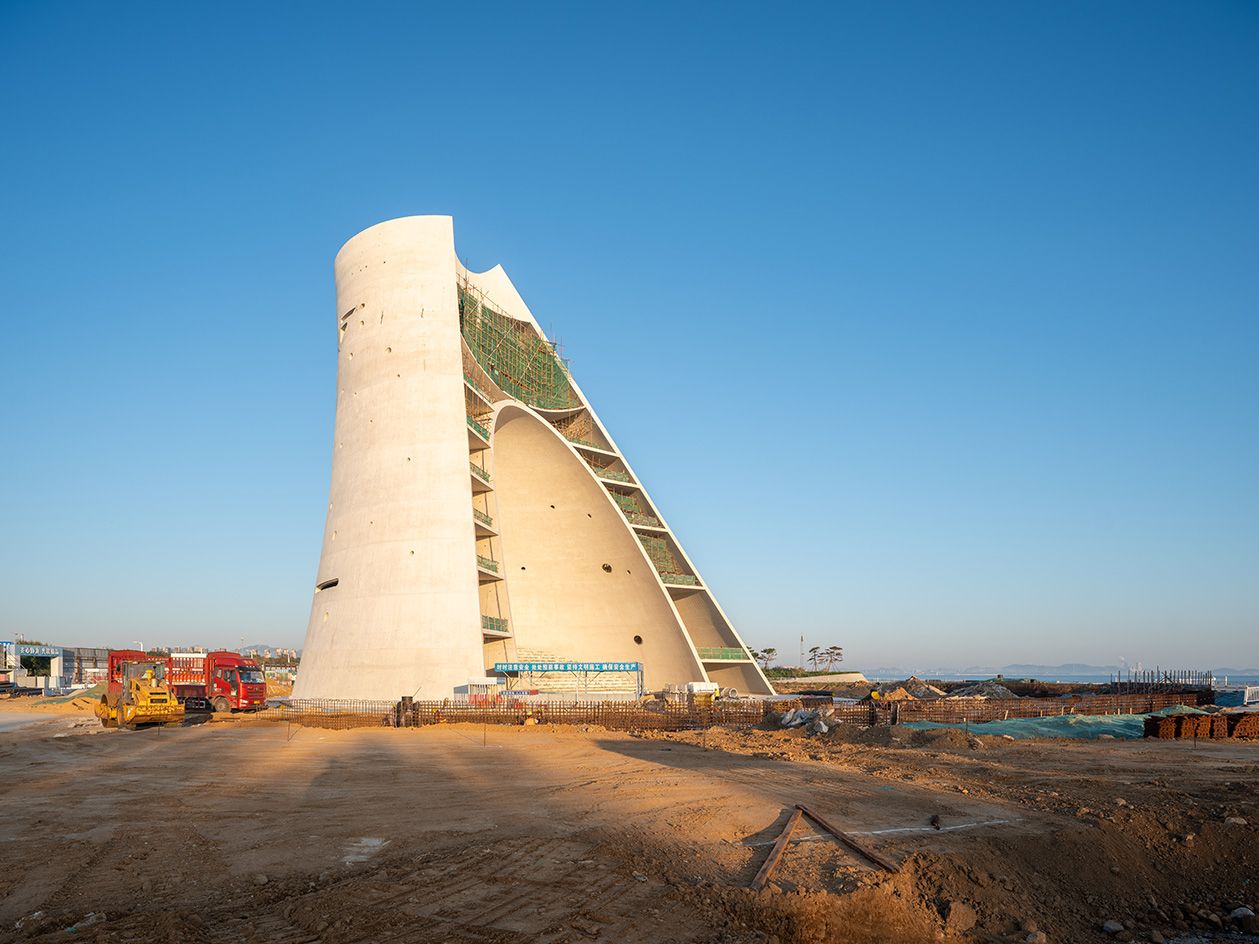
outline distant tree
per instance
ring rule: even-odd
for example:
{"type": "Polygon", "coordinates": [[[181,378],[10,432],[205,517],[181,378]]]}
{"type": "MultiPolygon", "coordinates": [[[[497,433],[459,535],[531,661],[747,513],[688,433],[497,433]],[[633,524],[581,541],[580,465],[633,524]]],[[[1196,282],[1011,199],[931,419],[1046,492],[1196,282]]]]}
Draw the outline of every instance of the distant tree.
{"type": "Polygon", "coordinates": [[[825,659],[828,670],[832,670],[835,664],[843,661],[843,652],[842,647],[832,645],[826,649],[823,655],[825,659]]]}
{"type": "Polygon", "coordinates": [[[759,651],[754,654],[757,661],[761,664],[762,668],[767,670],[777,656],[777,652],[776,648],[770,647],[759,651]]]}
{"type": "Polygon", "coordinates": [[[821,659],[821,649],[817,646],[809,648],[808,660],[809,664],[816,670],[819,666],[821,659]]]}
{"type": "Polygon", "coordinates": [[[51,676],[51,668],[52,658],[44,656],[29,656],[25,655],[20,657],[20,667],[28,674],[35,677],[44,677],[51,676]]]}

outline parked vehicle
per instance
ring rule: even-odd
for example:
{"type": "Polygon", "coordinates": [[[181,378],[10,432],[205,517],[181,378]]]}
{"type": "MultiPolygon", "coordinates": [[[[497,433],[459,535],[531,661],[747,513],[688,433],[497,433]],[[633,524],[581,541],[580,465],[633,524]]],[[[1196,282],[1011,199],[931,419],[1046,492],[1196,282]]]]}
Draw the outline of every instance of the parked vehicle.
{"type": "Polygon", "coordinates": [[[184,708],[175,697],[168,684],[171,666],[169,658],[151,657],[139,650],[113,650],[109,653],[106,691],[94,711],[104,726],[133,729],[142,724],[177,724],[184,719],[184,708]]]}
{"type": "Polygon", "coordinates": [[[260,710],[266,704],[266,682],[262,668],[253,660],[231,651],[216,651],[207,653],[177,652],[172,654],[172,684],[176,697],[190,709],[223,712],[242,710],[260,710]]]}

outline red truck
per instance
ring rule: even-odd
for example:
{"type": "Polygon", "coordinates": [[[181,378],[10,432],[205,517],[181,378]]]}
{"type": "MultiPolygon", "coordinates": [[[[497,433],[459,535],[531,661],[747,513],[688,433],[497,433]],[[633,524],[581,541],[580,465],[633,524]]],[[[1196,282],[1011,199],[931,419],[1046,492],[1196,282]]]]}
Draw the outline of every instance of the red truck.
{"type": "Polygon", "coordinates": [[[207,653],[176,652],[171,655],[170,684],[177,698],[189,708],[221,712],[262,709],[266,702],[266,683],[262,668],[253,660],[231,651],[216,651],[207,653]]]}

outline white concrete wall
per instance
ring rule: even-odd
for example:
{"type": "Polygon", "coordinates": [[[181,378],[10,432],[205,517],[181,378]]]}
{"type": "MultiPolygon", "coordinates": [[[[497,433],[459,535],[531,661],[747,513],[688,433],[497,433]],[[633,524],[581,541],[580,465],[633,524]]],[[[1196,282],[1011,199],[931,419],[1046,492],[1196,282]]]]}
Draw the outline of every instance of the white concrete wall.
{"type": "Polygon", "coordinates": [[[331,489],[322,553],[315,584],[336,578],[338,586],[315,593],[294,698],[444,698],[470,677],[484,675],[475,563],[452,219],[433,215],[392,220],[363,231],[345,244],[335,260],[339,341],[337,397],[331,489]]]}
{"type": "Polygon", "coordinates": [[[498,410],[494,436],[496,496],[503,531],[502,562],[510,592],[511,618],[518,648],[549,651],[563,661],[636,661],[644,663],[645,684],[650,690],[674,682],[706,680],[704,670],[649,560],[612,501],[581,459],[549,425],[530,412],[510,404],[498,410]]]}

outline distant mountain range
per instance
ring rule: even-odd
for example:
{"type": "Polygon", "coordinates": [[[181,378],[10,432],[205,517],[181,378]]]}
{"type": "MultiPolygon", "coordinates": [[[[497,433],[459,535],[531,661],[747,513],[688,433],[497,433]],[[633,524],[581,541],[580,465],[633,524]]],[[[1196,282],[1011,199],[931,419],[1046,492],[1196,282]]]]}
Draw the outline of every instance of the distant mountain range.
{"type": "MultiPolygon", "coordinates": [[[[1011,678],[1037,678],[1047,680],[1070,677],[1106,677],[1119,673],[1127,672],[1125,668],[1115,665],[1096,665],[1077,663],[1055,665],[1027,664],[1013,664],[1002,666],[970,666],[961,668],[921,667],[912,670],[901,667],[876,667],[864,670],[867,677],[905,678],[911,675],[922,677],[951,677],[984,678],[1000,675],[1011,678]]],[[[1216,667],[1209,670],[1217,676],[1259,676],[1259,668],[1216,667]]],[[[1155,666],[1142,666],[1148,670],[1155,666]]]]}

